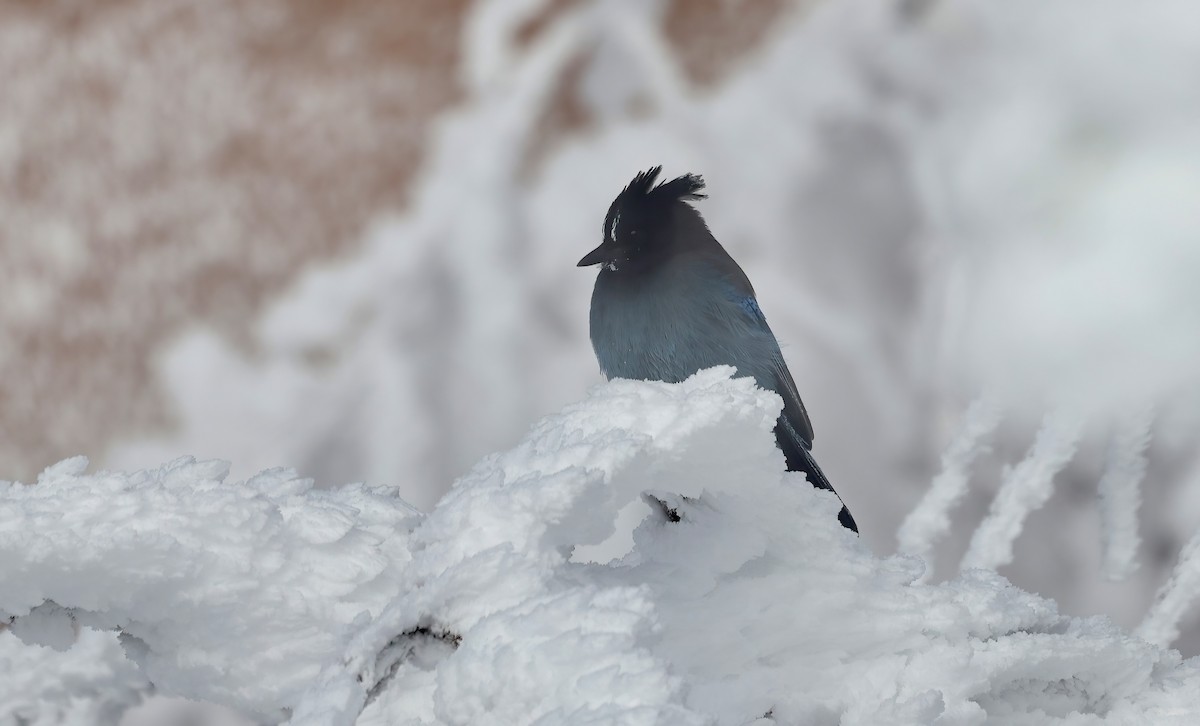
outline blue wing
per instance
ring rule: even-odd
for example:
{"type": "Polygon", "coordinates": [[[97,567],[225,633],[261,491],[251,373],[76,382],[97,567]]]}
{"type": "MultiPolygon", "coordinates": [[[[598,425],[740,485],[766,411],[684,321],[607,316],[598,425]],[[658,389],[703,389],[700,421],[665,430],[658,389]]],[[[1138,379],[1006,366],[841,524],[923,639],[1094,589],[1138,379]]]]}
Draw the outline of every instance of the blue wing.
{"type": "MultiPolygon", "coordinates": [[[[814,434],[812,425],[776,340],[752,294],[742,298],[739,302],[755,329],[769,339],[769,355],[766,370],[756,374],[760,384],[775,391],[783,399],[784,408],[775,429],[777,443],[784,454],[788,471],[804,472],[811,485],[837,494],[812,455],[811,450],[814,434]]],[[[857,524],[844,504],[838,516],[840,523],[850,531],[858,532],[857,524]]]]}
{"type": "Polygon", "coordinates": [[[751,319],[753,324],[769,341],[769,359],[766,363],[766,369],[760,377],[770,377],[770,381],[760,381],[761,384],[773,390],[783,399],[784,405],[781,421],[790,429],[789,433],[804,450],[811,449],[814,438],[814,431],[810,420],[782,354],[778,344],[754,296],[746,296],[739,303],[751,319]]]}

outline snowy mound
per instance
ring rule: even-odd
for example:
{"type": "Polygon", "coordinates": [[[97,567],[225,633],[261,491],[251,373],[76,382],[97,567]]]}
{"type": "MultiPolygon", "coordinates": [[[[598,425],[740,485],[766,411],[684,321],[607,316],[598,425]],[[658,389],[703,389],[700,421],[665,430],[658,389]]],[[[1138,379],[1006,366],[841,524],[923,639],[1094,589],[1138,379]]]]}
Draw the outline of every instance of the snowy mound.
{"type": "MultiPolygon", "coordinates": [[[[0,613],[23,640],[67,647],[79,626],[118,631],[123,650],[160,692],[227,704],[255,718],[305,724],[765,724],[1196,723],[1200,715],[1200,666],[1097,619],[1066,619],[1051,602],[1019,590],[991,571],[973,570],[948,584],[924,585],[920,558],[877,558],[837,523],[838,500],[786,472],[770,433],[781,401],[726,369],[712,369],[676,385],[619,381],[597,388],[589,399],[539,423],[515,450],[483,460],[428,515],[420,516],[389,490],[354,485],[324,492],[282,470],[267,472],[240,484],[226,483],[222,464],[181,460],[149,472],[85,474],[82,459],[48,469],[36,486],[0,484],[0,613]],[[572,561],[573,551],[609,540],[631,504],[640,517],[629,553],[607,564],[572,561]]],[[[58,668],[44,650],[0,633],[6,670],[58,668]]],[[[138,688],[114,649],[91,646],[77,655],[128,693],[138,688]]],[[[3,715],[35,721],[51,706],[4,700],[26,710],[3,715]]]]}

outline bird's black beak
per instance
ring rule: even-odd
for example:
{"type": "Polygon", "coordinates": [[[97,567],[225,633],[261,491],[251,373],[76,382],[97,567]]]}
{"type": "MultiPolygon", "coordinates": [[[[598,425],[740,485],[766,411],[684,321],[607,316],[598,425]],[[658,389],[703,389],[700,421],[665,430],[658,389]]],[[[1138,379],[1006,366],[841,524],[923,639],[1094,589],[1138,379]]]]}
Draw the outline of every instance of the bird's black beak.
{"type": "Polygon", "coordinates": [[[576,265],[580,267],[592,266],[598,264],[608,261],[609,257],[609,251],[605,243],[601,245],[584,256],[576,265]]]}

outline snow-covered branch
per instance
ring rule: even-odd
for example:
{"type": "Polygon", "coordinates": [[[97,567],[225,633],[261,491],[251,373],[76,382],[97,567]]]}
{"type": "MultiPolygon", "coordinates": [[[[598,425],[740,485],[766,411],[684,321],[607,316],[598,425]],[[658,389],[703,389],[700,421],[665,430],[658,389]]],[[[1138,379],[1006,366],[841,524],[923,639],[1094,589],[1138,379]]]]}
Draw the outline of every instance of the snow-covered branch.
{"type": "Polygon", "coordinates": [[[928,557],[936,543],[950,528],[950,513],[966,494],[969,480],[970,468],[976,457],[987,450],[987,439],[999,424],[1001,411],[997,403],[986,396],[981,396],[967,409],[958,433],[942,456],[942,471],[933,481],[924,498],[905,520],[898,532],[899,552],[928,557]]]}
{"type": "Polygon", "coordinates": [[[1181,552],[1173,574],[1157,593],[1154,603],[1135,632],[1146,641],[1165,647],[1169,646],[1179,637],[1181,622],[1200,596],[1200,532],[1190,539],[1181,552]]]}
{"type": "Polygon", "coordinates": [[[1200,692],[1200,677],[1174,653],[1137,639],[1105,621],[1061,617],[1052,602],[1021,591],[993,572],[975,570],[936,587],[918,582],[923,566],[912,557],[877,558],[836,522],[837,500],[788,473],[770,435],[781,401],[726,369],[712,369],[676,385],[618,380],[597,388],[588,399],[542,421],[511,451],[482,460],[427,516],[418,515],[390,492],[357,485],[322,491],[280,469],[237,484],[225,481],[223,464],[182,459],[150,472],[88,474],[80,458],[49,469],[37,486],[0,485],[0,611],[24,637],[51,637],[55,617],[121,633],[125,652],[159,691],[230,705],[253,716],[312,726],[401,723],[744,724],[770,713],[776,723],[840,722],[846,724],[980,722],[991,716],[1065,724],[1080,713],[1121,721],[1193,707],[1200,692]],[[627,553],[609,563],[575,561],[575,548],[622,540],[616,526],[628,506],[642,512],[627,553]]]}
{"type": "Polygon", "coordinates": [[[1150,441],[1153,412],[1147,407],[1121,422],[1108,447],[1105,470],[1098,484],[1099,500],[1101,518],[1103,571],[1110,580],[1125,580],[1137,567],[1137,553],[1140,542],[1138,530],[1138,516],[1141,504],[1140,487],[1147,468],[1147,450],[1150,441]]]}
{"type": "Polygon", "coordinates": [[[1028,454],[1019,464],[1007,471],[1004,480],[987,517],[975,532],[961,564],[961,569],[978,568],[995,569],[1012,562],[1013,544],[1020,533],[1029,514],[1044,505],[1053,491],[1053,478],[1074,456],[1082,431],[1082,423],[1073,415],[1060,411],[1046,417],[1028,454]]]}

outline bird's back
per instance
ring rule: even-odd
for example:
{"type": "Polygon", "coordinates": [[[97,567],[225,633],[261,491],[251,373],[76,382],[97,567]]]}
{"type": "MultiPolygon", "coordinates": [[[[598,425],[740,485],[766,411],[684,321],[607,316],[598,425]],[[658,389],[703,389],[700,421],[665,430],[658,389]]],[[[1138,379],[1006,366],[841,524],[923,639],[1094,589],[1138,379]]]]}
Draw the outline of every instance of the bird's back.
{"type": "Polygon", "coordinates": [[[592,342],[603,373],[611,377],[679,382],[699,370],[718,365],[733,365],[740,375],[754,377],[759,386],[777,392],[785,401],[785,415],[805,446],[811,446],[813,430],[775,338],[759,308],[750,282],[735,261],[719,245],[677,256],[653,270],[635,274],[604,270],[598,275],[592,298],[590,321],[592,342]]]}

